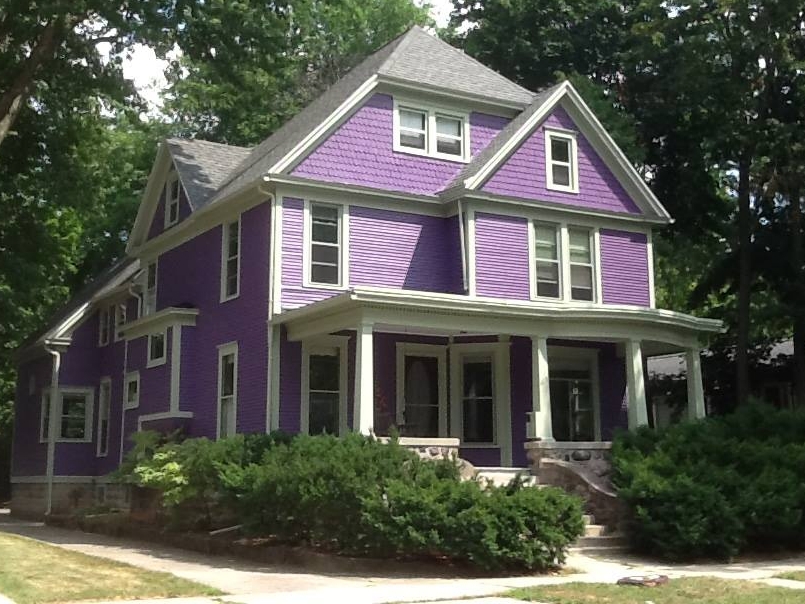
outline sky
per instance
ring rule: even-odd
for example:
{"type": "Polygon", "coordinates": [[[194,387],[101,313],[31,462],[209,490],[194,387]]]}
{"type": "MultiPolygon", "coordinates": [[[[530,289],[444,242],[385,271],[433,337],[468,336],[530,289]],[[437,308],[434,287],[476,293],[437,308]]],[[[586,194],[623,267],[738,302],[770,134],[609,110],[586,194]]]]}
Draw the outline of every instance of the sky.
{"type": "MultiPolygon", "coordinates": [[[[123,67],[124,77],[133,80],[142,97],[147,101],[152,110],[158,111],[161,106],[160,92],[166,85],[164,71],[167,66],[167,62],[157,58],[154,51],[149,46],[137,45],[133,50],[131,56],[124,59],[123,67]]],[[[431,14],[438,25],[443,27],[447,24],[452,7],[451,0],[428,0],[432,7],[431,14]]],[[[108,44],[106,49],[99,47],[102,54],[108,54],[108,44]]],[[[421,4],[423,0],[414,0],[421,4]]]]}

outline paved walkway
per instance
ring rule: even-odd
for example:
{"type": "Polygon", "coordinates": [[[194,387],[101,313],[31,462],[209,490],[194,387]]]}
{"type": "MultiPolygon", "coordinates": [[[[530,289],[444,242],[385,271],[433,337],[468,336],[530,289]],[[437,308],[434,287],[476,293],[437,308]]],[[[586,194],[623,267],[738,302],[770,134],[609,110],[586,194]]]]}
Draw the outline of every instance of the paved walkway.
{"type": "Polygon", "coordinates": [[[586,554],[582,551],[571,552],[567,565],[578,572],[567,575],[537,575],[495,578],[427,578],[407,576],[403,573],[380,576],[311,573],[288,567],[255,564],[236,559],[203,555],[149,543],[114,538],[45,526],[41,523],[20,521],[0,514],[0,531],[26,536],[65,548],[130,564],[151,570],[167,571],[184,578],[215,587],[230,595],[217,598],[186,598],[170,600],[170,604],[213,604],[215,600],[243,604],[300,604],[314,601],[345,602],[352,604],[378,604],[476,599],[476,604],[501,604],[507,600],[495,596],[513,588],[575,581],[612,583],[623,576],[656,572],[674,577],[707,575],[731,579],[756,580],[786,587],[805,588],[803,583],[771,579],[772,575],[791,570],[805,570],[805,557],[724,565],[667,565],[621,555],[586,554]]]}

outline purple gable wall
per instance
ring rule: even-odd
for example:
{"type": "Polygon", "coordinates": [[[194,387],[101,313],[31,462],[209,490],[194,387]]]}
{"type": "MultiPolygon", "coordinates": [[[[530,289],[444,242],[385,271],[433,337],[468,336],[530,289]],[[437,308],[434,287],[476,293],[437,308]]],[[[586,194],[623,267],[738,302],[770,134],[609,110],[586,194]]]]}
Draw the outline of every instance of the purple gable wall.
{"type": "MultiPolygon", "coordinates": [[[[323,181],[365,186],[417,194],[432,195],[445,188],[457,175],[464,164],[393,151],[393,98],[385,94],[374,94],[361,108],[322,143],[291,172],[295,175],[323,181]]],[[[471,150],[473,155],[486,146],[508,122],[507,118],[473,112],[470,116],[471,140],[471,150]]]]}
{"type": "Polygon", "coordinates": [[[528,224],[525,218],[477,213],[475,219],[475,241],[476,289],[477,295],[526,300],[530,298],[528,246],[528,224]]]}
{"type": "Polygon", "coordinates": [[[647,244],[646,234],[602,229],[600,235],[602,283],[604,304],[629,304],[643,306],[650,306],[650,289],[647,244]]]}
{"type": "Polygon", "coordinates": [[[545,126],[577,131],[577,127],[565,110],[559,107],[534,131],[482,187],[484,191],[500,195],[545,201],[600,210],[638,214],[639,210],[612,173],[582,134],[577,134],[579,182],[579,194],[549,190],[546,186],[545,143],[545,126]]]}
{"type": "MultiPolygon", "coordinates": [[[[149,228],[148,239],[152,239],[160,234],[164,231],[165,203],[165,189],[163,184],[159,197],[159,201],[149,228]]],[[[183,187],[180,187],[179,221],[177,224],[186,219],[191,214],[191,210],[188,201],[186,193],[183,187]]]]}

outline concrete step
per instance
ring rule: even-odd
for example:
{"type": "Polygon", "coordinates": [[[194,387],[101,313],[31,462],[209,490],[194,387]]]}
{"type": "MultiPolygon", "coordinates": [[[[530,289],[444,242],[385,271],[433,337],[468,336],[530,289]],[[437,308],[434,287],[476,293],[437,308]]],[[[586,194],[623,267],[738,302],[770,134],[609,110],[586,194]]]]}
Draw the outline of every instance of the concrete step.
{"type": "Polygon", "coordinates": [[[478,467],[476,477],[481,481],[486,481],[494,486],[507,486],[515,477],[519,476],[523,478],[527,486],[540,486],[537,482],[536,477],[531,475],[529,468],[493,467],[478,467]]]}
{"type": "Polygon", "coordinates": [[[573,545],[574,548],[581,549],[625,549],[629,545],[628,540],[624,535],[615,533],[598,536],[584,536],[577,540],[573,545]]]}
{"type": "Polygon", "coordinates": [[[585,531],[584,536],[589,538],[593,538],[606,536],[609,532],[607,527],[604,525],[590,524],[585,525],[585,531]]]}
{"type": "Polygon", "coordinates": [[[591,514],[585,514],[584,513],[583,518],[585,525],[588,525],[595,524],[594,516],[591,514]]]}

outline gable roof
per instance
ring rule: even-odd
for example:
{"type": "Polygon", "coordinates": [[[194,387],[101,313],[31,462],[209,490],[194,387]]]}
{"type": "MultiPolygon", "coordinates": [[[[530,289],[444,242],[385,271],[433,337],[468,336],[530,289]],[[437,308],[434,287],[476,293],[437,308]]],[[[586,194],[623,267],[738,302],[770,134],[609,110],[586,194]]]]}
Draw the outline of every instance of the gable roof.
{"type": "Polygon", "coordinates": [[[447,43],[414,26],[364,60],[254,149],[229,178],[213,200],[224,198],[273,171],[285,157],[301,144],[315,136],[322,123],[341,108],[346,111],[371,92],[377,82],[403,83],[451,93],[463,93],[480,99],[522,107],[528,106],[534,98],[534,94],[494,71],[447,43]]]}
{"type": "Polygon", "coordinates": [[[569,81],[564,81],[537,94],[532,104],[511,121],[485,149],[469,162],[449,186],[440,194],[444,198],[454,198],[466,193],[479,190],[495,172],[520,146],[559,104],[572,112],[571,117],[599,155],[646,217],[654,217],[663,222],[671,222],[672,218],[636,170],[569,81]]]}

